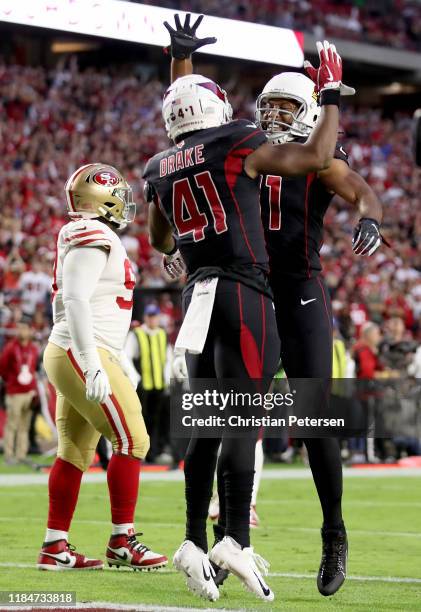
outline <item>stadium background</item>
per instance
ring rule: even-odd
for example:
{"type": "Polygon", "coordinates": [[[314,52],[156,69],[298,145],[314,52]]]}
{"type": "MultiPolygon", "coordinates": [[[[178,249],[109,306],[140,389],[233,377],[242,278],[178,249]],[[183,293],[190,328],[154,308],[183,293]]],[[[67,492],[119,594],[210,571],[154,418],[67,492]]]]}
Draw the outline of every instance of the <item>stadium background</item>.
{"type": "MultiPolygon", "coordinates": [[[[94,159],[117,166],[129,179],[138,207],[137,221],[124,232],[123,240],[137,275],[134,319],[141,322],[144,306],[153,300],[160,304],[163,324],[173,340],[180,321],[179,284],[167,282],[162,273],[159,254],[149,246],[141,173],[148,158],[168,144],[161,116],[161,98],[169,79],[169,59],[160,48],[9,24],[0,22],[0,143],[3,175],[0,185],[0,297],[1,303],[0,340],[3,344],[22,315],[31,317],[38,342],[44,346],[51,324],[50,289],[57,234],[66,217],[63,188],[66,179],[78,166],[94,159]]],[[[350,165],[370,183],[384,205],[383,231],[393,248],[382,247],[373,258],[356,258],[351,251],[351,234],[357,218],[356,211],[336,197],[327,213],[324,243],[322,249],[324,274],[331,293],[337,326],[351,353],[364,322],[371,320],[381,325],[383,333],[388,334],[387,320],[396,315],[404,321],[403,340],[412,343],[411,352],[398,364],[404,373],[420,337],[421,295],[419,238],[421,227],[421,173],[413,164],[411,141],[411,116],[417,105],[421,88],[421,71],[407,68],[419,60],[421,9],[419,2],[305,2],[255,2],[205,3],[198,0],[193,2],[161,2],[162,6],[192,10],[303,30],[305,50],[314,51],[314,39],[333,36],[344,53],[346,79],[358,89],[354,99],[348,100],[341,114],[341,141],[349,155],[350,165]]],[[[237,117],[254,117],[254,100],[269,76],[287,67],[200,55],[195,57],[195,69],[217,80],[226,88],[237,117]]]]}
{"type": "MultiPolygon", "coordinates": [[[[164,279],[158,254],[149,246],[141,174],[147,158],[168,145],[161,116],[161,99],[169,80],[169,60],[160,47],[30,27],[3,22],[0,13],[0,143],[1,167],[0,196],[0,347],[12,336],[20,318],[29,316],[39,348],[45,346],[51,325],[50,289],[57,234],[66,217],[63,186],[68,176],[81,164],[97,160],[117,166],[127,177],[138,205],[137,220],[124,232],[123,241],[137,275],[134,318],[141,322],[146,304],[157,303],[161,310],[161,322],[173,341],[180,322],[180,285],[164,279]]],[[[383,335],[385,364],[400,371],[401,376],[421,376],[421,252],[418,244],[421,231],[421,171],[414,166],[411,138],[411,117],[421,98],[421,3],[415,0],[311,0],[190,0],[155,0],[143,3],[303,31],[305,55],[314,60],[315,41],[326,37],[335,41],[344,58],[345,80],[357,88],[357,95],[345,103],[341,115],[341,142],[349,155],[350,165],[366,179],[384,204],[383,233],[393,247],[381,247],[371,259],[354,257],[351,248],[352,230],[357,219],[355,211],[336,197],[326,216],[324,244],[322,248],[324,274],[331,293],[338,331],[346,343],[350,360],[364,322],[373,321],[379,324],[383,335]],[[404,324],[397,353],[389,351],[394,341],[388,321],[397,316],[404,324]]],[[[195,71],[212,77],[226,89],[236,117],[254,117],[254,100],[269,77],[289,67],[200,54],[194,59],[195,71]]],[[[0,410],[0,432],[4,421],[4,411],[0,410]]]]}

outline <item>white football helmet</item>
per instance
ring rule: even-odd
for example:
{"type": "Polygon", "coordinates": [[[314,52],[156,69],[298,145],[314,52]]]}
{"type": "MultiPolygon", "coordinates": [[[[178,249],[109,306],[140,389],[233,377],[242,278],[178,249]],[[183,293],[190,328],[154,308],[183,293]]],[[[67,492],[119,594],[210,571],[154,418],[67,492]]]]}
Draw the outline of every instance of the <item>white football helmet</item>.
{"type": "Polygon", "coordinates": [[[168,136],[173,140],[184,133],[219,126],[232,120],[232,108],[228,101],[226,92],[214,82],[207,78],[200,75],[192,74],[177,79],[167,90],[164,96],[162,112],[168,136]]]}
{"type": "Polygon", "coordinates": [[[257,99],[256,104],[256,124],[266,132],[268,140],[274,144],[281,144],[294,139],[294,137],[307,137],[315,125],[320,113],[313,81],[301,73],[295,72],[284,72],[270,79],[257,99]],[[270,102],[279,98],[288,99],[298,103],[300,107],[294,112],[282,109],[271,108],[270,102]],[[281,120],[281,113],[293,116],[291,124],[281,120]]]}

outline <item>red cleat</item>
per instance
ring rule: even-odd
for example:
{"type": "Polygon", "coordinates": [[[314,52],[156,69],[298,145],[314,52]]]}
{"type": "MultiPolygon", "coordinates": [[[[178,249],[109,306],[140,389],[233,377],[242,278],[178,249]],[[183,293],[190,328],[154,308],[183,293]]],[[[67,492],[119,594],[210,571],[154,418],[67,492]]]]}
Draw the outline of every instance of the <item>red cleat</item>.
{"type": "Polygon", "coordinates": [[[75,547],[70,544],[66,540],[62,539],[57,541],[43,543],[42,549],[38,559],[37,568],[41,570],[51,570],[55,571],[66,570],[94,570],[103,569],[103,561],[96,559],[90,559],[81,554],[75,552],[75,547]]]}
{"type": "Polygon", "coordinates": [[[146,546],[137,541],[136,536],[141,534],[137,533],[132,535],[124,534],[111,535],[106,553],[106,559],[110,567],[115,566],[119,567],[120,565],[130,567],[135,570],[146,570],[155,569],[166,566],[168,562],[167,557],[159,554],[152,551],[146,546]]]}

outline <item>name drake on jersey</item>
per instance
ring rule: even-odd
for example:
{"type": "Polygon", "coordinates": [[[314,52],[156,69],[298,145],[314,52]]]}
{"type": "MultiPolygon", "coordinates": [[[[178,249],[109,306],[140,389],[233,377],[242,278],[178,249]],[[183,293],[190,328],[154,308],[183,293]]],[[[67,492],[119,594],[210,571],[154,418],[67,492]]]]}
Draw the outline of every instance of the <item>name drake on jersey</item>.
{"type": "MultiPolygon", "coordinates": [[[[203,163],[206,161],[203,155],[204,144],[200,144],[193,147],[189,147],[183,150],[178,151],[175,153],[161,159],[159,167],[160,174],[160,178],[164,177],[177,171],[203,163]]],[[[176,145],[181,148],[184,144],[184,141],[176,145]]]]}

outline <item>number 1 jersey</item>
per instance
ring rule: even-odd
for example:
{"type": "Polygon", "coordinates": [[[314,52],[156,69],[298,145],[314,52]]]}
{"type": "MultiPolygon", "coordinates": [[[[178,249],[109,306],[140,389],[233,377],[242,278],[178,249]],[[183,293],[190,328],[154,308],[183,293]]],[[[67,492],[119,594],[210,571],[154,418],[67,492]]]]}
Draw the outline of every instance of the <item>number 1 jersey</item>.
{"type": "Polygon", "coordinates": [[[179,248],[187,267],[190,279],[196,280],[210,274],[241,280],[245,283],[260,290],[264,290],[268,259],[260,215],[259,194],[259,178],[253,180],[244,172],[244,159],[267,140],[264,133],[248,120],[237,120],[221,126],[198,131],[187,136],[184,140],[149,160],[144,173],[148,186],[149,199],[153,199],[170,222],[179,238],[179,248]]]}
{"type": "MultiPolygon", "coordinates": [[[[126,251],[117,234],[105,224],[97,220],[79,220],[69,222],[61,228],[57,242],[57,253],[54,267],[53,290],[53,319],[54,325],[49,340],[53,343],[67,350],[72,346],[72,342],[63,302],[63,265],[65,257],[70,249],[84,247],[102,248],[108,251],[107,263],[90,298],[90,306],[92,314],[93,328],[96,344],[119,355],[123,348],[130,325],[133,305],[132,297],[135,279],[126,251]]],[[[85,264],[81,257],[81,266],[85,264]]]]}

